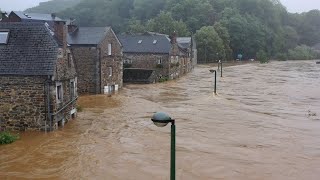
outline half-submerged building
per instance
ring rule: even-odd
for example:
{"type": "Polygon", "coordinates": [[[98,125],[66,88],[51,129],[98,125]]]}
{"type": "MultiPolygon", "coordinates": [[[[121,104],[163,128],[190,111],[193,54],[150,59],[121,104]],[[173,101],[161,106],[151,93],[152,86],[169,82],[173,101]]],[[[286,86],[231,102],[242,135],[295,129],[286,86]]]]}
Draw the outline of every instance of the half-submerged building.
{"type": "Polygon", "coordinates": [[[54,21],[51,27],[47,24],[43,23],[22,22],[14,23],[12,22],[8,23],[4,22],[0,23],[0,126],[1,130],[51,130],[56,129],[59,125],[63,126],[68,121],[76,116],[77,86],[77,81],[75,69],[71,52],[67,47],[66,38],[67,32],[65,21],[54,21]]]}
{"type": "Polygon", "coordinates": [[[165,80],[177,78],[191,71],[196,63],[192,57],[193,50],[192,45],[192,38],[181,38],[179,39],[181,43],[179,43],[175,33],[170,36],[162,34],[154,33],[149,32],[141,35],[119,35],[119,39],[123,46],[124,60],[124,82],[133,83],[152,83],[165,80]]]}
{"type": "Polygon", "coordinates": [[[102,93],[107,94],[117,91],[122,87],[123,81],[123,71],[122,48],[121,44],[111,27],[79,27],[75,24],[73,19],[68,26],[68,43],[71,47],[72,52],[75,60],[76,69],[78,77],[78,92],[82,94],[98,94],[102,93]]]}

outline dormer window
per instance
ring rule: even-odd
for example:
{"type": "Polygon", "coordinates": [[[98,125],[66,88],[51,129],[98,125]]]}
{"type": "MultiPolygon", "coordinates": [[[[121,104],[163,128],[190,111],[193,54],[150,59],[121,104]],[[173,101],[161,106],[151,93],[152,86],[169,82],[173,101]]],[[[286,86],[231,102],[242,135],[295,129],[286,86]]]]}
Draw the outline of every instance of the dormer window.
{"type": "Polygon", "coordinates": [[[142,40],[140,40],[139,39],[138,44],[141,44],[142,42],[142,40]]]}
{"type": "Polygon", "coordinates": [[[7,44],[9,37],[9,30],[0,30],[0,44],[7,44]]]}
{"type": "Polygon", "coordinates": [[[157,40],[155,40],[154,39],[153,44],[156,44],[157,42],[157,40]]]}

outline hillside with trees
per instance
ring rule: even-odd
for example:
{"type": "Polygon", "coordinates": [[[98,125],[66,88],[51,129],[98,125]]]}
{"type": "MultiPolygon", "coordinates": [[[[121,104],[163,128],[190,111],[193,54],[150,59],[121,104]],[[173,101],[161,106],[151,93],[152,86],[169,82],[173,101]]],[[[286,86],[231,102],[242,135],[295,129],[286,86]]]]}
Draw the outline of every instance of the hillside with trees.
{"type": "Polygon", "coordinates": [[[44,2],[40,2],[39,6],[38,6],[31,8],[25,10],[25,12],[34,13],[54,13],[62,11],[66,9],[74,6],[80,2],[82,0],[52,0],[50,1],[44,2]]]}
{"type": "MultiPolygon", "coordinates": [[[[287,12],[286,8],[277,0],[155,0],[78,0],[82,2],[76,2],[71,6],[59,12],[58,15],[64,18],[76,18],[80,26],[112,26],[117,33],[142,33],[146,31],[153,31],[161,33],[170,34],[175,31],[181,36],[186,36],[195,35],[197,42],[200,62],[211,62],[218,59],[236,59],[238,54],[242,54],[244,59],[256,59],[257,53],[266,55],[271,58],[284,60],[288,58],[293,59],[300,59],[298,58],[311,59],[316,58],[317,54],[310,48],[320,42],[320,10],[314,10],[300,14],[294,14],[287,12]],[[302,52],[303,56],[295,57],[302,52]]],[[[41,12],[52,12],[52,6],[45,10],[43,5],[41,12]]],[[[38,7],[27,10],[32,13],[38,7]]],[[[67,0],[53,0],[56,1],[69,1],[67,0]]],[[[68,0],[72,2],[77,0],[68,0]]]]}

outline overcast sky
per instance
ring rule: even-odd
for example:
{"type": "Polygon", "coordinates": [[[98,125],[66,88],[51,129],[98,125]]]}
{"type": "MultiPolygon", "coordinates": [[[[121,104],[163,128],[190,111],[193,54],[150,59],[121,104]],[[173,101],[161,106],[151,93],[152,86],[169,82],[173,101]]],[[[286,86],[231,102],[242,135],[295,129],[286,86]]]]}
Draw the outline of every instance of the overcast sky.
{"type": "MultiPolygon", "coordinates": [[[[299,12],[308,11],[312,9],[320,9],[320,0],[279,0],[288,8],[286,9],[290,12],[299,12]]],[[[24,10],[30,7],[31,7],[35,6],[39,4],[39,2],[48,1],[46,0],[0,0],[0,9],[7,11],[14,10],[24,10]]]]}

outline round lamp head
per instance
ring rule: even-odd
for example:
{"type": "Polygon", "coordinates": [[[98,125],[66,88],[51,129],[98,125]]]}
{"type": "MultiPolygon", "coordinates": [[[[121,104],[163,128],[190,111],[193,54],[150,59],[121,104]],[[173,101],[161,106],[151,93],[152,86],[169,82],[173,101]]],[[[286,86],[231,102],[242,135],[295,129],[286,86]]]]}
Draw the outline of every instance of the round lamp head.
{"type": "Polygon", "coordinates": [[[152,120],[155,125],[159,127],[163,127],[167,125],[168,123],[172,121],[171,117],[167,114],[163,112],[158,112],[154,114],[151,120],[152,120]]]}
{"type": "Polygon", "coordinates": [[[210,69],[209,71],[212,73],[214,73],[215,70],[210,69]]]}

